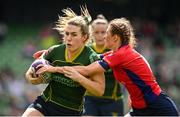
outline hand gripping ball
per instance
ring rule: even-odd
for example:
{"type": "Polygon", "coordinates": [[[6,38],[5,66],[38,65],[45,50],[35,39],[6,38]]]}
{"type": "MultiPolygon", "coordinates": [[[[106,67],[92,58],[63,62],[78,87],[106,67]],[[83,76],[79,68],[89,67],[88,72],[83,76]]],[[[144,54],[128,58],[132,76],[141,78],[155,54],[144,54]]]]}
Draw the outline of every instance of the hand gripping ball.
{"type": "Polygon", "coordinates": [[[50,82],[51,78],[51,73],[47,72],[44,73],[39,76],[35,73],[40,69],[40,67],[36,67],[41,64],[46,65],[50,65],[50,62],[44,59],[37,59],[31,64],[32,72],[33,70],[33,75],[35,78],[42,77],[44,81],[44,83],[46,83],[50,82]]]}

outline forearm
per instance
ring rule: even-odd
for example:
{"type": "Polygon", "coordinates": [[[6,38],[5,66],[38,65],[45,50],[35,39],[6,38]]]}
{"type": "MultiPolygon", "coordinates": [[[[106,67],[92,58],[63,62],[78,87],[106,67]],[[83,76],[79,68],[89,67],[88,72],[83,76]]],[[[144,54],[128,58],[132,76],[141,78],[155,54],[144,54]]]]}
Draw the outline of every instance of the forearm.
{"type": "Polygon", "coordinates": [[[89,79],[83,76],[82,76],[80,80],[78,81],[85,89],[86,87],[86,90],[95,96],[102,96],[104,93],[105,87],[105,83],[102,79],[102,82],[96,82],[89,79]]]}
{"type": "Polygon", "coordinates": [[[59,73],[63,73],[63,67],[54,67],[54,72],[59,73]]]}
{"type": "Polygon", "coordinates": [[[104,72],[105,70],[97,63],[99,62],[95,62],[87,66],[73,66],[76,70],[77,71],[84,76],[92,76],[92,75],[97,73],[100,72],[104,72]]]}
{"type": "Polygon", "coordinates": [[[75,81],[80,83],[85,89],[86,87],[86,90],[96,96],[100,96],[103,95],[105,88],[105,81],[104,72],[99,72],[95,73],[89,77],[86,77],[84,76],[75,69],[76,68],[70,67],[64,67],[63,72],[65,76],[70,78],[75,81]]]}
{"type": "Polygon", "coordinates": [[[87,77],[90,75],[90,72],[87,72],[87,67],[85,66],[73,66],[74,69],[84,76],[87,77]]]}

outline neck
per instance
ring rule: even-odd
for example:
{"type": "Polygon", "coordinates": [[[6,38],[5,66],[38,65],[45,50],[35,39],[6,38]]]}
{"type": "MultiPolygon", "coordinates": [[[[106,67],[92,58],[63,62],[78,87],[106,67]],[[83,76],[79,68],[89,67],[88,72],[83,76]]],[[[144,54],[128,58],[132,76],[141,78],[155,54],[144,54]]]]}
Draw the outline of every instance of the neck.
{"type": "Polygon", "coordinates": [[[95,43],[93,43],[94,48],[97,53],[102,53],[104,51],[105,47],[105,45],[98,45],[95,43]]]}
{"type": "Polygon", "coordinates": [[[74,51],[70,51],[66,49],[66,60],[69,61],[73,61],[78,55],[79,57],[79,55],[82,51],[84,48],[84,46],[74,51]]]}
{"type": "Polygon", "coordinates": [[[96,48],[99,49],[105,48],[105,44],[101,45],[95,44],[96,48]]]}

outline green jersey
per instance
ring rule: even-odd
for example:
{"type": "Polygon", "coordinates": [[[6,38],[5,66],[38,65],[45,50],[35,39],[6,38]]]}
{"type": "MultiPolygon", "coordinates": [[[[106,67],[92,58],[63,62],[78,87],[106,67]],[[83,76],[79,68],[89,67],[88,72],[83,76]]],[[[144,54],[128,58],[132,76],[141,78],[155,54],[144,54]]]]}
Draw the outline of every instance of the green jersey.
{"type": "MultiPolygon", "coordinates": [[[[122,95],[121,86],[116,80],[113,74],[113,72],[110,68],[109,70],[105,72],[105,90],[104,95],[99,98],[105,98],[114,99],[116,100],[122,98],[122,95]]],[[[96,46],[92,44],[92,45],[89,46],[98,54],[101,54],[106,52],[111,50],[108,49],[106,48],[102,49],[104,50],[99,50],[99,51],[94,47],[96,46]]],[[[87,92],[86,95],[93,96],[93,95],[87,92]]]]}
{"type": "MultiPolygon", "coordinates": [[[[67,108],[78,111],[81,111],[83,106],[83,97],[85,93],[86,89],[79,84],[79,83],[74,81],[69,78],[68,78],[62,74],[58,73],[52,73],[51,76],[51,80],[50,82],[43,93],[42,96],[45,100],[46,101],[50,101],[56,104],[64,107],[67,108]]],[[[46,56],[45,54],[45,59],[51,62],[53,66],[67,66],[84,65],[88,65],[93,62],[97,60],[98,58],[97,54],[90,48],[86,46],[83,48],[81,50],[74,59],[73,61],[67,61],[66,56],[66,47],[63,43],[62,45],[58,45],[53,47],[54,48],[48,49],[50,50],[46,56]]]]}

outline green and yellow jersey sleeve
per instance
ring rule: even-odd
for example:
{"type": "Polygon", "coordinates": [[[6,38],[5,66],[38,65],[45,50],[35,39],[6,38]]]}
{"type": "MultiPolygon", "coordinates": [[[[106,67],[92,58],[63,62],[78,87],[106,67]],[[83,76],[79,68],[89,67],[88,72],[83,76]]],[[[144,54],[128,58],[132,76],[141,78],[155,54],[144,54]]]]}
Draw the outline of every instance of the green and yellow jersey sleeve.
{"type": "MultiPolygon", "coordinates": [[[[105,98],[114,99],[116,100],[122,98],[122,95],[121,86],[115,78],[112,70],[110,68],[109,70],[105,72],[105,83],[106,83],[105,87],[105,91],[103,96],[99,97],[100,98],[105,98]]],[[[88,46],[90,47],[98,54],[100,54],[110,51],[110,50],[106,48],[100,49],[102,50],[97,50],[97,47],[96,49],[95,44],[90,45],[88,46]]],[[[87,91],[86,95],[90,96],[94,96],[88,92],[87,91]]]]}

